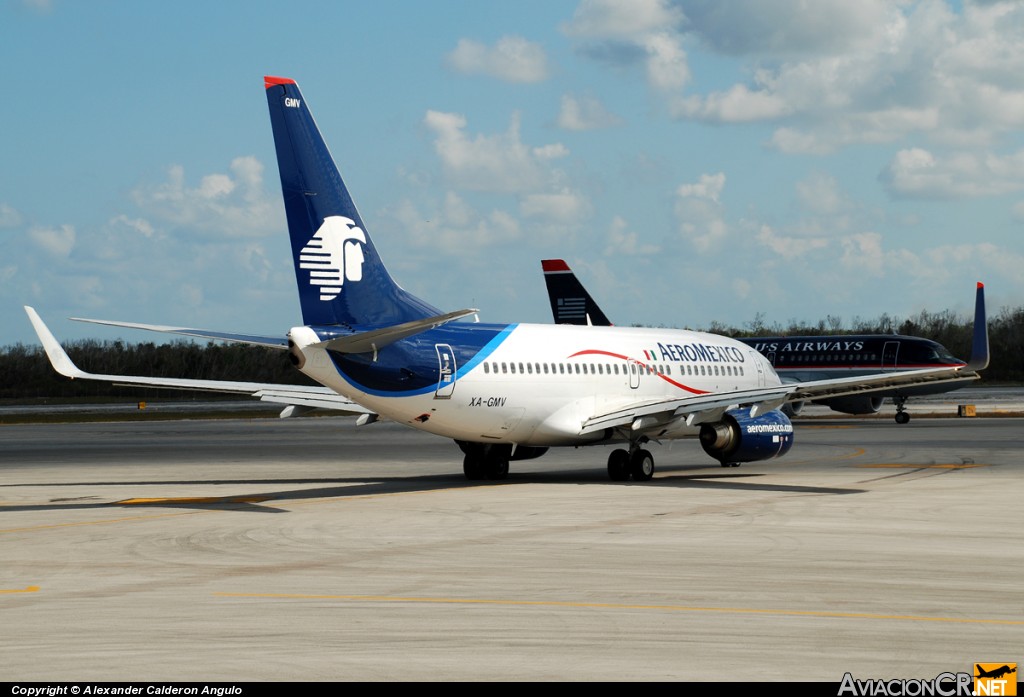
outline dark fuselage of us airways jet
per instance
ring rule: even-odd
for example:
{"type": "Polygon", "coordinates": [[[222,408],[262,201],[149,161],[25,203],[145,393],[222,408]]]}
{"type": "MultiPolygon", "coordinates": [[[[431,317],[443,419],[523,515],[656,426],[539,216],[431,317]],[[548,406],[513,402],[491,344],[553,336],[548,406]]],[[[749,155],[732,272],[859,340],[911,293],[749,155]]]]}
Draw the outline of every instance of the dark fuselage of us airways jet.
{"type": "MultiPolygon", "coordinates": [[[[835,378],[859,377],[888,372],[953,368],[962,370],[961,379],[913,385],[902,385],[886,390],[823,398],[814,401],[838,412],[856,415],[878,413],[885,398],[891,398],[896,406],[895,422],[905,425],[911,418],[904,405],[909,397],[944,393],[964,386],[978,377],[978,372],[988,366],[989,347],[983,285],[979,282],[976,288],[972,354],[968,363],[956,358],[938,342],[921,337],[890,334],[871,334],[807,336],[744,337],[737,339],[765,356],[784,383],[802,383],[835,378]]],[[[553,318],[556,323],[583,326],[611,326],[611,322],[563,259],[541,260],[553,318]]],[[[789,401],[781,409],[789,416],[799,415],[803,402],[789,401]]],[[[672,350],[659,345],[654,355],[663,357],[672,350]]]]}
{"type": "Polygon", "coordinates": [[[287,349],[296,367],[321,385],[307,387],[90,374],[75,367],[33,309],[26,308],[55,369],[68,376],[131,384],[239,392],[290,406],[284,412],[320,407],[361,414],[361,424],[382,417],[454,440],[464,453],[463,470],[470,479],[506,478],[510,461],[540,456],[550,447],[617,443],[607,462],[612,480],[648,480],[654,473],[654,458],[643,446],[650,441],[697,435],[705,451],[724,465],[770,459],[786,453],[793,443],[793,426],[779,408],[788,402],[964,378],[963,369],[949,368],[784,385],[766,358],[749,346],[722,336],[681,330],[460,322],[477,311],[472,309],[444,313],[402,289],[386,270],[295,81],[267,76],[265,84],[275,142],[303,321],[282,338],[118,322],[102,323],[287,349]],[[649,357],[658,345],[673,347],[668,353],[649,357]]]}

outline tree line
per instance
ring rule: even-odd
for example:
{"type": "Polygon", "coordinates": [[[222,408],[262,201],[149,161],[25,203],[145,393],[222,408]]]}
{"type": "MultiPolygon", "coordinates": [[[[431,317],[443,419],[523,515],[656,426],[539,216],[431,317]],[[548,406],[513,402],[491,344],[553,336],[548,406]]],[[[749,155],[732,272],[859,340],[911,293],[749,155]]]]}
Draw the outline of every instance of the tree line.
{"type": "MultiPolygon", "coordinates": [[[[248,345],[209,343],[205,345],[184,340],[163,344],[148,342],[132,344],[121,341],[100,341],[88,339],[64,343],[64,348],[76,365],[88,372],[112,375],[129,375],[243,381],[283,384],[314,384],[291,365],[286,351],[248,345]]],[[[223,394],[153,388],[121,387],[92,380],[72,380],[58,374],[51,366],[41,346],[17,344],[0,350],[0,400],[123,398],[130,400],[183,397],[224,398],[223,394]]]]}
{"type": "MultiPolygon", "coordinates": [[[[289,363],[287,352],[256,346],[180,341],[163,344],[147,342],[133,344],[120,341],[101,341],[86,339],[67,343],[65,348],[72,360],[84,370],[94,373],[243,381],[284,384],[314,384],[289,363]]],[[[924,312],[905,319],[883,315],[873,320],[853,319],[847,326],[840,317],[828,316],[814,324],[792,321],[786,326],[766,323],[762,313],[739,328],[715,322],[704,330],[733,337],[862,334],[900,334],[929,338],[945,346],[952,354],[965,360],[970,356],[974,318],[959,316],[950,311],[924,312]]],[[[203,395],[204,400],[217,394],[120,387],[96,381],[70,380],[54,372],[41,346],[17,344],[0,349],[0,400],[19,401],[38,399],[122,399],[134,400],[203,395]]],[[[988,321],[992,364],[983,374],[983,383],[1024,383],[1024,307],[1014,309],[1004,308],[988,321]]]]}

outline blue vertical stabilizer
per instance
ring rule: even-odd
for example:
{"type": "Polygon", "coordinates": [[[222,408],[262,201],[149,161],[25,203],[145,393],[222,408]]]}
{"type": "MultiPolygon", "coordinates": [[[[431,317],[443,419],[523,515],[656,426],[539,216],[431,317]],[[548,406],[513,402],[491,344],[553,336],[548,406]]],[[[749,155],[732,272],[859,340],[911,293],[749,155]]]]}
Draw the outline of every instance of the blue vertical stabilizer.
{"type": "Polygon", "coordinates": [[[387,326],[438,315],[439,311],[399,287],[390,276],[378,254],[303,97],[293,79],[268,76],[264,78],[280,173],[303,320],[307,325],[360,325],[387,326]]]}

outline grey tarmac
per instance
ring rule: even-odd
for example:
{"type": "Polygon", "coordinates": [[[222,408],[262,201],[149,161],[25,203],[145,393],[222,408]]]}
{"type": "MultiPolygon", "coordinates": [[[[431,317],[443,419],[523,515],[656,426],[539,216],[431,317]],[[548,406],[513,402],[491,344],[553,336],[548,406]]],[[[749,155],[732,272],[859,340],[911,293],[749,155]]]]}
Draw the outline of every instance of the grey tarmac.
{"type": "Polygon", "coordinates": [[[390,423],[356,427],[350,418],[320,418],[1,426],[0,460],[0,681],[93,680],[819,680],[837,683],[848,670],[857,678],[932,678],[942,671],[969,671],[974,662],[1024,662],[1024,516],[1022,508],[1024,421],[1015,418],[937,419],[916,416],[906,427],[884,420],[813,420],[797,424],[795,447],[786,458],[722,470],[692,440],[651,447],[659,467],[651,483],[612,483],[605,474],[606,447],[553,450],[540,459],[514,463],[506,483],[466,482],[455,444],[390,423]]]}

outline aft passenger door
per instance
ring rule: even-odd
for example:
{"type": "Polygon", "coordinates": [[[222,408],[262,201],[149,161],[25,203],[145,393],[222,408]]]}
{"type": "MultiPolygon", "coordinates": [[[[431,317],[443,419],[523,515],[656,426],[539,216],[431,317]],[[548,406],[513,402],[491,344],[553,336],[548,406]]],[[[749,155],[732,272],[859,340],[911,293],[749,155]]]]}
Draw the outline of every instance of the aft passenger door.
{"type": "Polygon", "coordinates": [[[457,367],[454,353],[450,345],[444,344],[436,344],[435,347],[439,362],[439,379],[435,394],[435,399],[448,399],[452,396],[455,385],[455,375],[457,367]]]}

